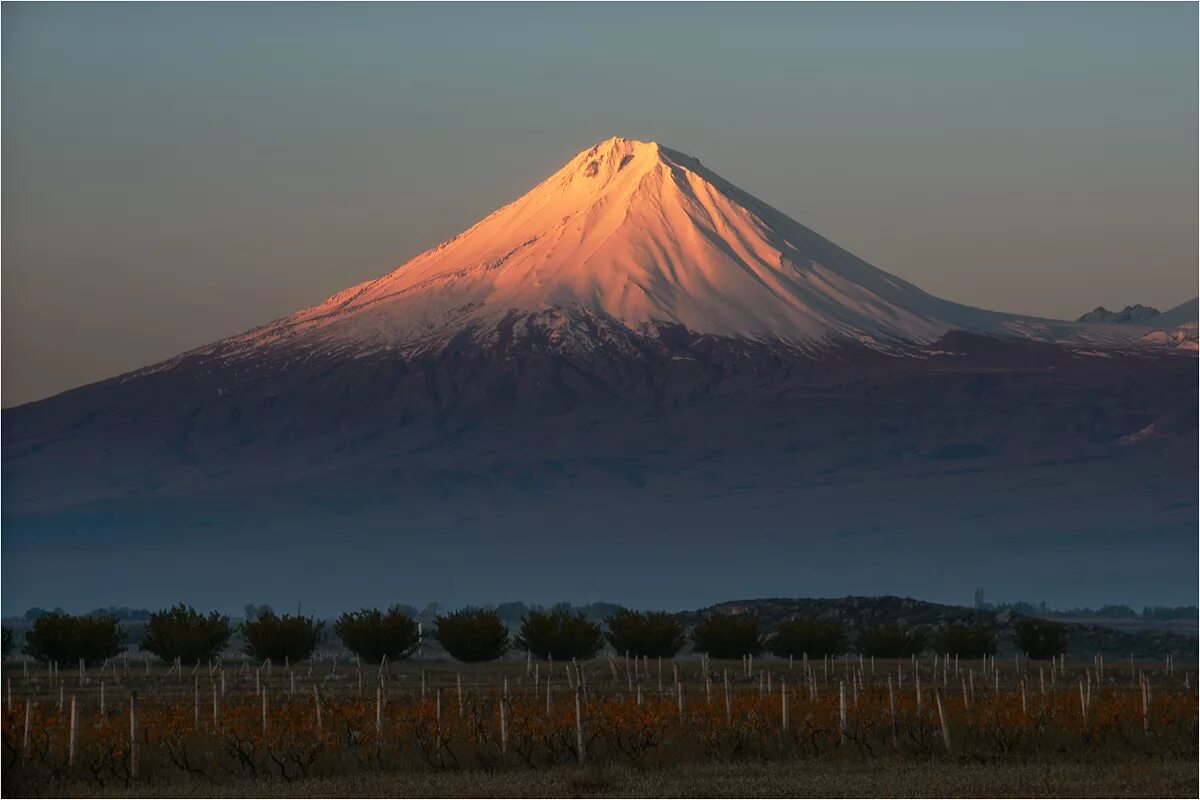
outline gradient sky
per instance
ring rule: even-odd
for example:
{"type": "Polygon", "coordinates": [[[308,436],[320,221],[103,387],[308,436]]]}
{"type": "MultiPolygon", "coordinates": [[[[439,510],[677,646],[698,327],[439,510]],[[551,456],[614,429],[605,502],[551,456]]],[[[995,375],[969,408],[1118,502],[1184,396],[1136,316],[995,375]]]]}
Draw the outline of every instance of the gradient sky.
{"type": "Polygon", "coordinates": [[[612,135],[654,140],[696,156],[718,173],[870,261],[948,299],[1014,312],[1073,318],[1095,306],[1144,302],[1164,309],[1197,295],[1197,6],[1193,4],[566,5],[508,6],[165,4],[4,4],[3,9],[3,406],[11,406],[143,365],[283,315],[398,265],[523,193],[581,149],[612,135]]]}

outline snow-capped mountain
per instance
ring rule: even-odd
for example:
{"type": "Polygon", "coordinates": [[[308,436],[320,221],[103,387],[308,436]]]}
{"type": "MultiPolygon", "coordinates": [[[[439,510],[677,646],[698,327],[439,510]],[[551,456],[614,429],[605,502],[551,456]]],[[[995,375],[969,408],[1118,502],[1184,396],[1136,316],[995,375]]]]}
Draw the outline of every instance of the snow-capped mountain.
{"type": "Polygon", "coordinates": [[[1115,563],[1147,582],[1195,565],[1176,554],[1196,545],[1196,360],[1180,337],[1134,325],[1090,325],[985,311],[942,300],[877,269],[725,181],[690,156],[654,144],[614,138],[584,151],[521,198],[391,272],[275,322],[134,372],[3,412],[4,601],[67,605],[72,593],[112,599],[111,586],[140,587],[134,605],[192,600],[218,605],[217,592],[286,592],[304,575],[306,605],[326,590],[342,605],[366,582],[405,582],[404,598],[459,600],[445,585],[482,587],[467,602],[522,593],[498,589],[500,579],[569,599],[598,581],[660,586],[665,559],[689,558],[689,579],[721,595],[794,594],[798,565],[809,571],[806,591],[913,592],[914,581],[960,574],[969,593],[980,561],[1042,583],[1111,581],[1115,563]],[[868,543],[879,567],[870,585],[846,583],[846,568],[868,543]],[[140,559],[151,551],[188,564],[187,571],[147,573],[140,559]],[[16,594],[35,571],[46,597],[16,594]],[[938,561],[913,558],[935,546],[938,561]],[[195,585],[197,573],[221,577],[195,585]]]}
{"type": "Polygon", "coordinates": [[[381,277],[340,291],[317,305],[204,350],[225,353],[280,346],[335,352],[393,351],[410,354],[437,349],[464,333],[487,344],[534,329],[548,331],[560,346],[589,346],[597,323],[651,335],[660,325],[679,326],[694,334],[769,341],[812,351],[849,339],[883,350],[931,342],[952,329],[1053,340],[1126,342],[1137,337],[1104,328],[996,313],[941,300],[867,263],[721,178],[694,158],[653,143],[614,137],[583,151],[533,189],[466,230],[381,277]]]}

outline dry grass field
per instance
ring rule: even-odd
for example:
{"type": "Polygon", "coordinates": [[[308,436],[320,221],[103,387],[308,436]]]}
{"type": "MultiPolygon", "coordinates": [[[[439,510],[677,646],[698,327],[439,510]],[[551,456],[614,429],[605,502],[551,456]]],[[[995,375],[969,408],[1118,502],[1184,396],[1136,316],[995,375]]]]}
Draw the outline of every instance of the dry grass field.
{"type": "Polygon", "coordinates": [[[82,674],[11,663],[4,669],[3,796],[562,796],[1195,796],[1197,792],[1197,699],[1194,674],[1164,665],[937,660],[929,657],[914,661],[716,661],[640,662],[608,658],[572,665],[507,660],[484,665],[407,661],[381,669],[340,659],[286,666],[233,662],[178,668],[121,659],[82,674]]]}

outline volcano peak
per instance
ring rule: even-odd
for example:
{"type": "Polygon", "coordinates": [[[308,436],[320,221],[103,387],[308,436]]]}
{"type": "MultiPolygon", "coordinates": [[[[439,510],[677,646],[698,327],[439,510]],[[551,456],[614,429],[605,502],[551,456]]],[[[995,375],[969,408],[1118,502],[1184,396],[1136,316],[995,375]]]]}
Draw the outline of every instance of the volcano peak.
{"type": "Polygon", "coordinates": [[[394,350],[406,353],[435,349],[462,335],[494,340],[500,327],[525,318],[532,326],[584,327],[573,323],[584,316],[646,335],[665,325],[682,327],[696,334],[775,341],[809,350],[848,340],[887,350],[931,341],[953,329],[1049,338],[1055,332],[1042,321],[1024,320],[943,301],[867,263],[733,185],[689,155],[651,142],[614,136],[582,150],[534,188],[461,233],[382,276],[337,293],[322,303],[218,345],[239,348],[281,344],[344,351],[394,350]]]}

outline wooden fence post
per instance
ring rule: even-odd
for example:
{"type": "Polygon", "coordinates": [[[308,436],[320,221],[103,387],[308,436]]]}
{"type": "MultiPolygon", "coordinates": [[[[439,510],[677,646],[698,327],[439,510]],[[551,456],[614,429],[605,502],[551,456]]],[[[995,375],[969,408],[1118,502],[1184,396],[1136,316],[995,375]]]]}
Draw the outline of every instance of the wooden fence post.
{"type": "MultiPolygon", "coordinates": [[[[377,741],[382,738],[383,727],[382,686],[376,686],[375,717],[375,730],[377,741]]],[[[439,704],[439,719],[440,717],[440,702],[439,704]]]]}
{"type": "Polygon", "coordinates": [[[935,698],[944,746],[947,754],[951,753],[951,742],[950,735],[944,711],[942,699],[942,691],[940,688],[935,691],[935,698]]]}
{"type": "Polygon", "coordinates": [[[575,715],[577,752],[578,762],[582,765],[585,761],[584,713],[583,702],[583,692],[582,687],[576,687],[575,694],[575,715]]]}
{"type": "Polygon", "coordinates": [[[508,747],[508,720],[507,699],[502,697],[499,702],[501,749],[502,760],[506,758],[508,747]]]}
{"type": "Polygon", "coordinates": [[[24,722],[22,746],[22,759],[27,758],[29,754],[32,725],[32,704],[31,700],[27,698],[25,704],[24,722]]]}
{"type": "Polygon", "coordinates": [[[728,670],[724,670],[724,683],[725,705],[727,724],[732,724],[732,697],[731,688],[728,670]]]}
{"type": "Polygon", "coordinates": [[[839,681],[839,720],[840,740],[842,744],[845,744],[847,737],[847,717],[846,700],[845,685],[844,681],[839,681]]]}
{"type": "Polygon", "coordinates": [[[130,698],[130,779],[137,779],[139,771],[140,763],[137,712],[137,692],[132,692],[130,698]]]}
{"type": "Polygon", "coordinates": [[[781,682],[780,690],[781,702],[781,731],[786,734],[789,728],[789,708],[788,687],[786,682],[781,682]]]}
{"type": "Polygon", "coordinates": [[[1149,732],[1149,681],[1147,677],[1143,676],[1141,689],[1142,701],[1142,712],[1143,728],[1144,732],[1149,732]]]}
{"type": "Polygon", "coordinates": [[[443,725],[443,687],[438,687],[435,692],[436,727],[438,739],[438,750],[441,748],[443,725]]]}
{"type": "Polygon", "coordinates": [[[76,761],[78,745],[78,716],[77,697],[73,694],[71,698],[70,708],[68,766],[68,768],[73,768],[76,761]]]}
{"type": "Polygon", "coordinates": [[[893,740],[897,737],[898,727],[896,710],[895,695],[891,676],[889,674],[888,681],[889,709],[893,740]]]}

